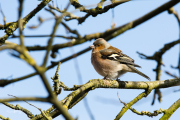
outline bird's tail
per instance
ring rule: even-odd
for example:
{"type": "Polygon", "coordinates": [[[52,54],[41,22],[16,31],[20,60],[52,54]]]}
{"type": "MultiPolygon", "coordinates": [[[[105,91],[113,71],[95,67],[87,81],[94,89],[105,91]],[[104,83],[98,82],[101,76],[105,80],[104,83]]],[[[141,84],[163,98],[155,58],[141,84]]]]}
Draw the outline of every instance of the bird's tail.
{"type": "Polygon", "coordinates": [[[144,77],[149,80],[151,80],[149,77],[138,70],[133,66],[132,65],[128,65],[128,68],[129,66],[132,70],[134,72],[144,77]]]}

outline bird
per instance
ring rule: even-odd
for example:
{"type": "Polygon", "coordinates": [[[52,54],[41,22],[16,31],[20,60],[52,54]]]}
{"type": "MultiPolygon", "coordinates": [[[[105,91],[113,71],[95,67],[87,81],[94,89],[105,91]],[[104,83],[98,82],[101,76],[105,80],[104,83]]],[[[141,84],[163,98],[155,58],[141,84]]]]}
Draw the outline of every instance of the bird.
{"type": "Polygon", "coordinates": [[[151,79],[146,75],[135,68],[136,67],[137,67],[141,68],[142,67],[134,63],[134,60],[125,54],[123,54],[123,52],[117,48],[114,47],[110,45],[107,41],[102,38],[98,38],[92,43],[94,44],[88,47],[92,48],[91,58],[91,62],[93,66],[97,73],[104,77],[103,79],[113,80],[115,79],[119,81],[121,79],[118,79],[119,77],[128,72],[136,73],[149,80],[151,79]]]}

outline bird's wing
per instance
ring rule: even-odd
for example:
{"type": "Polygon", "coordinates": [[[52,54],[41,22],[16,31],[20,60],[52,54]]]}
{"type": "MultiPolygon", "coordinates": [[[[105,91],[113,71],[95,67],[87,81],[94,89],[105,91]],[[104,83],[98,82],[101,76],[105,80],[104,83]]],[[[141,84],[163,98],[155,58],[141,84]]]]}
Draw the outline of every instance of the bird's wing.
{"type": "Polygon", "coordinates": [[[101,55],[101,56],[103,59],[107,59],[111,60],[118,61],[122,64],[134,65],[132,66],[136,67],[141,67],[139,65],[135,64],[133,59],[126,55],[122,53],[123,52],[119,50],[119,51],[111,49],[104,49],[99,51],[101,55]]]}
{"type": "Polygon", "coordinates": [[[119,53],[122,53],[122,51],[117,48],[111,46],[108,48],[107,49],[113,50],[119,53]]]}

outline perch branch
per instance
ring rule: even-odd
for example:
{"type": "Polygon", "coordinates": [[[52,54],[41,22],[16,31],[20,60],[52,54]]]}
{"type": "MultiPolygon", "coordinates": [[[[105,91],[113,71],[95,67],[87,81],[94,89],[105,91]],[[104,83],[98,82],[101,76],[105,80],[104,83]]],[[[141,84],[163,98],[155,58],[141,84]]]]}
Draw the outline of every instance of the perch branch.
{"type": "MultiPolygon", "coordinates": [[[[79,88],[71,93],[66,97],[62,100],[61,101],[61,102],[65,107],[69,109],[71,108],[81,100],[83,100],[78,98],[82,98],[87,95],[87,93],[91,90],[93,90],[97,88],[108,88],[125,89],[147,89],[151,88],[152,91],[152,89],[163,88],[171,87],[175,85],[180,81],[179,77],[178,79],[170,79],[163,81],[149,81],[145,82],[143,81],[139,82],[133,81],[134,82],[129,81],[125,81],[107,80],[103,80],[99,79],[95,80],[91,80],[85,84],[83,85],[79,88]]],[[[54,118],[60,114],[62,113],[60,112],[53,107],[52,107],[47,110],[47,111],[52,118],[54,118]]],[[[138,98],[144,97],[151,91],[141,93],[138,98]]],[[[136,98],[131,102],[130,102],[129,106],[131,106],[131,104],[137,101],[137,98],[136,98]]],[[[39,115],[38,116],[33,118],[33,120],[35,120],[41,116],[41,117],[43,116],[39,115]]]]}

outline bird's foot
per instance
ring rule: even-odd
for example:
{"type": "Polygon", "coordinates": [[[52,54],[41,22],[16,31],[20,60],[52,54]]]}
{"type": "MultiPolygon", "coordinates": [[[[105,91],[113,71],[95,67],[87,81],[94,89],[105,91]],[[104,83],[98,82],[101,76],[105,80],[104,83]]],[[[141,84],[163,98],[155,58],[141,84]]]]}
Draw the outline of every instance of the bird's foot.
{"type": "Polygon", "coordinates": [[[121,81],[118,77],[116,80],[117,81],[121,81]]]}
{"type": "Polygon", "coordinates": [[[106,80],[113,80],[109,78],[108,79],[106,75],[103,79],[106,80]]]}
{"type": "Polygon", "coordinates": [[[106,76],[102,79],[107,80],[108,78],[106,76]]]}

